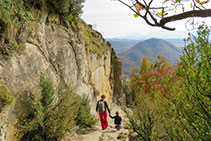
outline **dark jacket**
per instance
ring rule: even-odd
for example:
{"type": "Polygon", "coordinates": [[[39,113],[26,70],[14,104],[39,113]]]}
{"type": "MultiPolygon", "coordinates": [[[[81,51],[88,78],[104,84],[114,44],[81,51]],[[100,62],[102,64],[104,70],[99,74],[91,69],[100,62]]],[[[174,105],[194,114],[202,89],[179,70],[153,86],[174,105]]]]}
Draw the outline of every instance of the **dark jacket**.
{"type": "Polygon", "coordinates": [[[106,109],[105,113],[108,109],[109,114],[110,112],[110,110],[106,101],[104,101],[102,99],[98,101],[96,107],[96,111],[98,111],[98,105],[99,101],[103,101],[104,102],[105,106],[105,111],[106,109]]]}
{"type": "Polygon", "coordinates": [[[121,124],[122,119],[121,118],[119,115],[117,116],[112,116],[114,117],[110,116],[113,120],[114,118],[114,124],[121,124]]]}

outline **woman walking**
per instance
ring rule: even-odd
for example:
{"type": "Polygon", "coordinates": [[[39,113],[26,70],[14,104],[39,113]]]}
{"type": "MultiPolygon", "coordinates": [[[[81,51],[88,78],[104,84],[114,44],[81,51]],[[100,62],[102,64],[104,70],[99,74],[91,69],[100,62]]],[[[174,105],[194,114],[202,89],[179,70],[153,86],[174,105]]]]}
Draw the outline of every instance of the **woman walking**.
{"type": "Polygon", "coordinates": [[[100,100],[98,101],[96,106],[96,110],[98,113],[100,118],[102,130],[104,130],[108,127],[107,114],[107,109],[108,111],[110,116],[110,110],[106,101],[105,100],[106,96],[105,98],[105,95],[102,95],[100,100]]]}

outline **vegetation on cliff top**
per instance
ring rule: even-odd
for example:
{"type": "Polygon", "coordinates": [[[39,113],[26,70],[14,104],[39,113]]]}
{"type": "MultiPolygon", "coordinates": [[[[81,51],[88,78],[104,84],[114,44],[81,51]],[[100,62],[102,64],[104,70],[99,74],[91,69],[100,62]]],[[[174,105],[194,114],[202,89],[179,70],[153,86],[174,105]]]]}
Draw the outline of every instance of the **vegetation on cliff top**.
{"type": "MultiPolygon", "coordinates": [[[[102,38],[99,38],[100,33],[97,33],[90,27],[81,21],[79,17],[82,12],[82,9],[84,0],[59,0],[61,1],[55,0],[4,0],[0,2],[0,53],[3,57],[8,58],[13,54],[13,51],[17,51],[21,52],[24,48],[24,44],[30,36],[31,31],[34,28],[30,28],[31,24],[29,23],[35,20],[40,20],[41,14],[46,12],[50,15],[57,15],[59,18],[59,24],[68,27],[72,27],[78,30],[78,29],[83,30],[84,34],[84,38],[86,43],[87,51],[91,51],[92,53],[96,53],[99,58],[105,51],[106,47],[102,43],[102,38]],[[35,19],[36,15],[34,13],[39,14],[39,19],[35,19]],[[83,25],[83,28],[80,28],[80,25],[83,25]],[[34,11],[41,11],[37,12],[34,11]]],[[[48,19],[45,20],[48,22],[48,19]]],[[[50,17],[47,16],[46,18],[50,17]]]]}
{"type": "Polygon", "coordinates": [[[30,35],[29,36],[30,30],[30,26],[29,22],[33,20],[34,12],[35,11],[37,10],[45,13],[46,11],[48,14],[53,13],[59,15],[60,20],[63,25],[70,25],[72,21],[73,22],[77,22],[78,17],[82,13],[82,9],[84,0],[1,0],[0,3],[0,54],[7,58],[10,57],[14,50],[20,50],[24,48],[24,44],[30,35]]]}
{"type": "Polygon", "coordinates": [[[91,27],[84,24],[83,25],[82,29],[83,28],[85,42],[87,49],[88,52],[96,53],[98,57],[101,57],[103,53],[104,54],[107,49],[107,44],[102,44],[106,41],[104,39],[103,41],[102,35],[99,33],[98,33],[91,28],[91,27]]]}
{"type": "Polygon", "coordinates": [[[24,4],[22,0],[1,0],[0,3],[0,54],[4,55],[3,56],[8,58],[12,53],[15,50],[20,50],[21,46],[22,46],[26,39],[26,33],[24,34],[26,27],[27,20],[31,19],[32,17],[31,13],[29,11],[25,11],[24,6],[24,4]]]}

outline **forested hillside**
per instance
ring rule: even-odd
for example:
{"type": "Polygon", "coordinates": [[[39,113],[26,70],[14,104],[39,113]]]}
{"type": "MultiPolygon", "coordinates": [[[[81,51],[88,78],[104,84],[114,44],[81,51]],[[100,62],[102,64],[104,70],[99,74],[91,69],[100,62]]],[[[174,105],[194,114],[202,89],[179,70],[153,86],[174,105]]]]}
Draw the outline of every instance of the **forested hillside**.
{"type": "Polygon", "coordinates": [[[147,56],[148,60],[152,62],[155,62],[156,59],[159,54],[162,56],[164,56],[169,63],[174,64],[179,61],[179,57],[181,54],[181,49],[180,49],[176,47],[172,44],[171,43],[161,39],[152,38],[152,39],[145,40],[140,42],[134,46],[130,49],[126,51],[124,51],[118,54],[123,64],[123,69],[124,73],[128,75],[131,71],[133,67],[137,68],[138,69],[141,65],[141,61],[144,56],[147,56]]]}
{"type": "Polygon", "coordinates": [[[210,103],[211,105],[211,87],[210,83],[211,73],[211,45],[209,35],[211,30],[205,25],[200,25],[197,32],[190,35],[185,41],[191,41],[184,49],[183,54],[177,64],[171,65],[163,56],[158,56],[157,61],[154,63],[148,60],[146,56],[142,59],[142,63],[140,69],[133,69],[129,78],[125,81],[125,85],[129,87],[130,91],[130,95],[127,95],[128,105],[131,105],[133,112],[126,111],[130,123],[130,127],[137,133],[140,140],[194,140],[210,140],[211,138],[210,122],[211,110],[210,103]]]}

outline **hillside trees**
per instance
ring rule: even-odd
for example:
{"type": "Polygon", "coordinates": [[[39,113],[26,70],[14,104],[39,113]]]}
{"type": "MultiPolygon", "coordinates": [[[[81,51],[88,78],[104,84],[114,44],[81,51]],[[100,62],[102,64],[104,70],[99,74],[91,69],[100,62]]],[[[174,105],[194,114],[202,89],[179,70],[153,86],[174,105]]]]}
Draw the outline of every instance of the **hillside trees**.
{"type": "Polygon", "coordinates": [[[206,9],[209,8],[210,4],[209,0],[167,0],[159,1],[159,3],[155,3],[158,1],[154,0],[130,0],[130,2],[126,2],[123,0],[116,0],[125,5],[135,13],[134,16],[136,17],[140,17],[145,20],[145,22],[151,26],[155,26],[160,27],[167,30],[175,30],[175,28],[173,27],[166,26],[166,24],[175,21],[193,17],[210,17],[211,15],[211,9],[206,9]]]}
{"type": "MultiPolygon", "coordinates": [[[[205,25],[201,25],[196,33],[189,34],[188,45],[184,49],[184,53],[180,60],[179,64],[175,66],[170,65],[166,62],[161,60],[156,62],[149,71],[146,71],[146,64],[145,62],[138,72],[131,74],[131,83],[130,81],[131,88],[135,93],[135,103],[134,114],[136,122],[131,123],[140,123],[138,116],[141,112],[143,117],[148,110],[148,117],[154,117],[154,125],[152,129],[152,133],[150,139],[155,138],[155,139],[172,140],[211,140],[211,126],[210,121],[211,111],[210,107],[211,103],[210,99],[211,89],[210,81],[211,59],[211,46],[209,34],[210,34],[210,29],[205,25]]],[[[148,121],[143,119],[141,122],[143,122],[147,125],[148,121]]],[[[135,126],[140,126],[136,124],[135,126]]]]}
{"type": "Polygon", "coordinates": [[[126,114],[128,118],[130,123],[130,127],[136,132],[141,140],[152,140],[153,138],[157,138],[157,139],[166,137],[165,136],[164,131],[160,126],[158,118],[158,110],[157,93],[161,96],[159,92],[161,88],[165,88],[165,83],[161,83],[162,80],[166,79],[166,78],[171,71],[169,70],[173,67],[172,66],[168,64],[164,57],[158,55],[157,59],[155,63],[148,61],[146,55],[142,60],[142,64],[139,70],[140,71],[134,70],[132,74],[131,72],[130,79],[130,87],[132,92],[131,93],[134,98],[133,114],[128,113],[126,114]]]}
{"type": "Polygon", "coordinates": [[[134,68],[130,76],[130,87],[132,91],[137,92],[141,90],[144,93],[148,93],[148,91],[151,91],[151,86],[154,82],[154,80],[151,80],[153,75],[159,75],[163,73],[165,74],[166,71],[170,71],[168,70],[172,67],[163,56],[159,55],[158,54],[157,59],[154,64],[151,62],[147,60],[147,56],[145,56],[142,60],[142,64],[139,70],[139,71],[134,68]]]}

